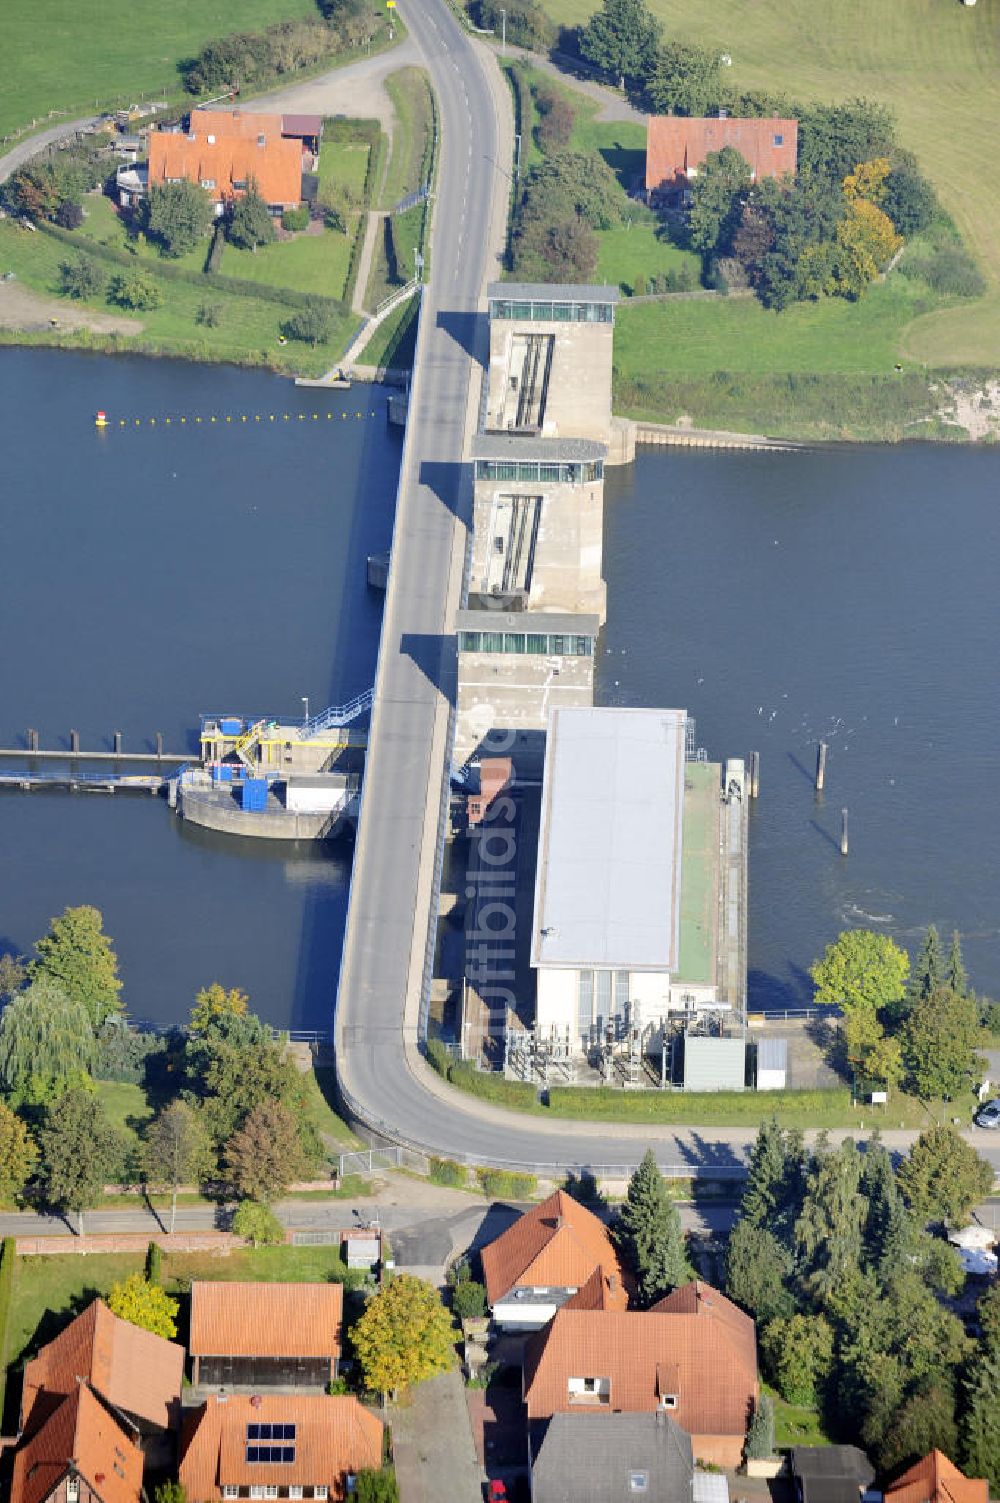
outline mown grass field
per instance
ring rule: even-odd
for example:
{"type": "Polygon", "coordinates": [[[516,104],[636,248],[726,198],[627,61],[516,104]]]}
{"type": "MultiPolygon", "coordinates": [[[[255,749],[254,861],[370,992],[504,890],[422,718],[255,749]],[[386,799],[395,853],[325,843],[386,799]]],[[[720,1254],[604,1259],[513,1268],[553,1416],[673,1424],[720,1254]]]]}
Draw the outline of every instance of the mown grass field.
{"type": "MultiPolygon", "coordinates": [[[[427,75],[421,68],[407,67],[390,75],[386,81],[386,89],[392,101],[395,116],[390,155],[377,201],[380,208],[387,211],[420,188],[433,125],[433,110],[427,75]]],[[[365,306],[372,310],[397,287],[404,284],[414,273],[413,249],[417,247],[424,211],[421,206],[397,216],[387,218],[376,241],[365,297],[365,306]]],[[[425,247],[426,260],[429,264],[429,248],[425,247]]]]}
{"type": "Polygon", "coordinates": [[[321,202],[336,202],[340,191],[347,189],[359,202],[363,192],[370,152],[369,144],[362,141],[339,141],[329,140],[321,147],[319,163],[319,198],[321,202]]]}
{"type": "MultiPolygon", "coordinates": [[[[897,347],[907,358],[937,365],[1000,365],[1000,201],[995,182],[995,148],[1000,135],[1000,33],[998,0],[982,0],[974,8],[943,0],[835,0],[822,6],[806,0],[716,0],[712,5],[693,7],[684,0],[649,0],[668,35],[701,44],[732,55],[732,85],[783,90],[797,98],[840,99],[860,94],[886,101],[896,112],[901,143],[914,151],[988,278],[990,290],[986,298],[919,315],[899,333],[897,347]]],[[[546,0],[546,8],[559,23],[583,22],[594,7],[590,0],[546,0]]]]}
{"type": "Polygon", "coordinates": [[[4,84],[0,94],[0,135],[29,126],[53,109],[72,115],[94,109],[95,101],[120,100],[126,92],[137,102],[141,94],[174,93],[179,87],[178,63],[198,52],[209,40],[239,30],[250,30],[286,19],[319,16],[315,0],[242,0],[237,9],[227,0],[174,0],[158,7],[81,4],[74,0],[4,0],[3,15],[4,84]]]}

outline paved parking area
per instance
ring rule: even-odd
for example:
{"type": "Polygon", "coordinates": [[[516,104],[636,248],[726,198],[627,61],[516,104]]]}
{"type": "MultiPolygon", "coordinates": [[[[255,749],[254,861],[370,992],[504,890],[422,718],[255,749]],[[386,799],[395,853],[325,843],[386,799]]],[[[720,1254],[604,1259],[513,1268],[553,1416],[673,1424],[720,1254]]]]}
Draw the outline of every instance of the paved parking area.
{"type": "Polygon", "coordinates": [[[402,1503],[483,1503],[483,1474],[475,1453],[464,1387],[460,1373],[454,1370],[416,1386],[391,1413],[394,1459],[402,1503]]]}

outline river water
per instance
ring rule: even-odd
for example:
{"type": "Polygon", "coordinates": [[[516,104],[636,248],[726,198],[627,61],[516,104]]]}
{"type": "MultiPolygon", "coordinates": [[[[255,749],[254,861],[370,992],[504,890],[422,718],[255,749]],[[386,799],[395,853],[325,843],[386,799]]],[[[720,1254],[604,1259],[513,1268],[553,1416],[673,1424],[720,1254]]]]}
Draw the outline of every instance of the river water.
{"type": "MultiPolygon", "coordinates": [[[[927,922],[960,930],[975,985],[1000,993],[1000,842],[997,831],[1000,453],[922,446],[766,454],[646,451],[633,468],[608,472],[605,541],[609,623],[600,647],[599,702],[687,707],[712,758],[761,752],[762,789],[751,816],[749,955],[754,1006],[800,1005],[810,997],[807,966],[844,924],[871,924],[913,947],[927,922]],[[811,786],[818,738],[830,741],[826,796],[818,801],[811,786]],[[841,806],[850,808],[851,855],[837,852],[841,806]]],[[[347,700],[372,682],[382,602],[365,587],[364,557],[389,543],[400,447],[379,389],[313,393],[266,374],[124,358],[0,350],[3,558],[0,592],[0,745],[19,745],[28,725],[39,728],[42,746],[65,745],[74,726],[85,748],[107,746],[115,728],[139,751],[161,730],[168,750],[194,748],[199,711],[294,714],[347,700]],[[99,406],[112,421],[103,435],[92,424],[99,406]]],[[[66,903],[96,903],[117,946],[131,1015],[166,1022],[184,1018],[196,988],[213,979],[247,988],[258,1011],[277,1024],[329,1028],[345,913],[351,849],[258,844],[192,830],[145,797],[0,793],[0,945],[26,953],[66,903]]]]}
{"type": "Polygon", "coordinates": [[[1000,593],[1000,452],[922,445],[768,454],[643,450],[633,470],[611,470],[606,491],[605,556],[609,622],[600,654],[599,702],[686,706],[712,759],[761,752],[761,796],[750,817],[750,1000],[757,1006],[800,1005],[812,995],[806,968],[843,926],[863,924],[888,933],[913,950],[929,921],[946,933],[959,928],[973,982],[981,992],[1000,994],[1000,841],[998,831],[1000,593]],[[817,740],[830,743],[825,795],[812,791],[817,740]],[[838,854],[841,807],[849,808],[850,855],[838,854]]]}
{"type": "MultiPolygon", "coordinates": [[[[168,751],[196,748],[199,712],[302,714],[301,696],[309,695],[311,712],[355,696],[373,681],[382,601],[365,586],[365,555],[389,547],[400,449],[398,431],[386,429],[384,391],[364,386],[348,392],[299,390],[282,378],[224,368],[47,351],[0,350],[3,560],[0,588],[0,745],[22,745],[26,726],[38,727],[42,746],[68,746],[69,728],[79,729],[83,749],[107,747],[114,729],[123,730],[126,750],[149,750],[159,729],[168,751]],[[106,409],[112,426],[100,434],[92,421],[97,408],[106,409]]],[[[350,871],[350,848],[239,842],[185,826],[160,801],[136,796],[1,793],[0,803],[0,947],[27,952],[64,905],[89,902],[101,908],[118,950],[131,1016],[169,1022],[185,1017],[197,987],[215,979],[247,989],[257,1010],[277,1024],[330,1027],[350,871]]]]}

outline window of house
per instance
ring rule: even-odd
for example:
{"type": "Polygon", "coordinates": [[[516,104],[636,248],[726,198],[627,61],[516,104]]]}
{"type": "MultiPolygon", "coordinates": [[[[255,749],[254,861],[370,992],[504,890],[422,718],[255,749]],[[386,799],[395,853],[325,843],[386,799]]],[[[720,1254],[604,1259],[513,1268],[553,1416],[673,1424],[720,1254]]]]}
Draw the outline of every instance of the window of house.
{"type": "Polygon", "coordinates": [[[316,1485],[313,1490],[313,1497],[316,1499],[326,1499],[328,1496],[328,1489],[326,1485],[316,1485]]]}
{"type": "Polygon", "coordinates": [[[597,1381],[596,1378],[590,1377],[583,1378],[583,1391],[589,1393],[596,1392],[597,1381]]]}
{"type": "Polygon", "coordinates": [[[214,189],[216,185],[215,179],[201,179],[201,186],[205,189],[214,189]]]}
{"type": "Polygon", "coordinates": [[[67,1503],[78,1503],[79,1497],[79,1476],[69,1475],[66,1481],[66,1495],[67,1503]]]}
{"type": "Polygon", "coordinates": [[[233,179],[233,186],[234,190],[245,190],[246,186],[246,180],[237,180],[233,179]]]}
{"type": "Polygon", "coordinates": [[[266,143],[266,139],[264,135],[258,135],[257,141],[258,147],[264,147],[266,143]]]}
{"type": "Polygon", "coordinates": [[[207,139],[207,144],[214,145],[216,141],[216,138],[214,134],[208,134],[207,139]]]}
{"type": "Polygon", "coordinates": [[[647,1471],[629,1471],[628,1485],[630,1493],[645,1493],[648,1489],[649,1475],[647,1471]]]}
{"type": "Polygon", "coordinates": [[[272,1484],[264,1486],[264,1497],[267,1499],[277,1498],[279,1494],[279,1490],[277,1484],[272,1484]]]}
{"type": "Polygon", "coordinates": [[[302,1499],[304,1495],[303,1487],[293,1485],[288,1487],[288,1495],[289,1499],[302,1499]]]}
{"type": "Polygon", "coordinates": [[[676,1410],[678,1399],[676,1394],[664,1394],[662,1397],[662,1408],[670,1410],[676,1410]]]}
{"type": "Polygon", "coordinates": [[[254,1485],[250,1487],[249,1495],[252,1500],[260,1500],[264,1498],[264,1487],[260,1485],[254,1485]]]}
{"type": "Polygon", "coordinates": [[[783,134],[777,133],[773,135],[773,143],[775,147],[781,147],[784,143],[783,134]]]}
{"type": "Polygon", "coordinates": [[[232,1485],[224,1485],[222,1489],[223,1498],[228,1500],[237,1499],[239,1496],[239,1487],[232,1485]]]}

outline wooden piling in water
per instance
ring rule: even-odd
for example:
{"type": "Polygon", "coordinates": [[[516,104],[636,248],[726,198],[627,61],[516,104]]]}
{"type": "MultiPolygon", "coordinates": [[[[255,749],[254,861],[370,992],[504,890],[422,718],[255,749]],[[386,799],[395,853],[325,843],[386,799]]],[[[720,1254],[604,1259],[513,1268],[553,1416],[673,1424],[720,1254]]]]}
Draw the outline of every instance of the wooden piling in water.
{"type": "Polygon", "coordinates": [[[157,731],[155,736],[156,752],[157,757],[162,758],[163,752],[163,732],[157,731]]]}
{"type": "Polygon", "coordinates": [[[750,764],[749,768],[750,778],[750,796],[755,800],[759,795],[760,773],[760,754],[756,751],[751,751],[749,760],[750,764]]]}
{"type": "Polygon", "coordinates": [[[841,813],[841,826],[840,849],[841,855],[846,857],[849,851],[848,828],[848,808],[842,808],[841,813]]]}
{"type": "Polygon", "coordinates": [[[123,749],[123,734],[120,730],[116,730],[113,735],[113,746],[115,756],[121,756],[123,749]]]}
{"type": "Polygon", "coordinates": [[[815,788],[818,793],[823,790],[825,783],[825,776],[828,745],[822,741],[818,744],[817,753],[817,758],[815,780],[815,788]]]}
{"type": "Polygon", "coordinates": [[[75,753],[79,751],[79,732],[74,729],[70,729],[70,749],[71,753],[75,753]]]}
{"type": "Polygon", "coordinates": [[[35,728],[28,728],[27,733],[27,744],[28,750],[34,752],[38,750],[39,740],[39,731],[35,728]]]}

